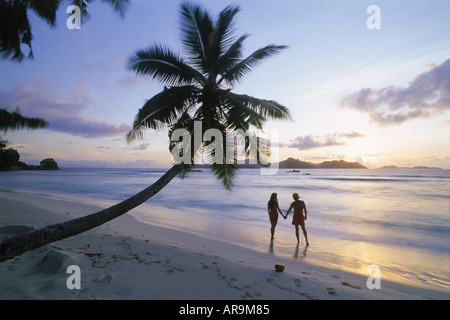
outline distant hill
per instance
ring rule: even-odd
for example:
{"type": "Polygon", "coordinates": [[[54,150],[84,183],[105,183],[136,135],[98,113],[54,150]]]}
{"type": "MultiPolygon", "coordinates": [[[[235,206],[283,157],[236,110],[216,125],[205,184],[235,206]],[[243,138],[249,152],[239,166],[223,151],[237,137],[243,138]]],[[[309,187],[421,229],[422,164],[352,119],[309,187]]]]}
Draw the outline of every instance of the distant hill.
{"type": "Polygon", "coordinates": [[[410,167],[398,167],[394,165],[390,165],[388,166],[384,166],[377,169],[441,169],[443,168],[435,167],[420,166],[410,167]]]}
{"type": "MultiPolygon", "coordinates": [[[[307,162],[296,159],[290,157],[283,161],[279,162],[279,168],[283,169],[368,169],[368,168],[356,162],[347,162],[343,160],[323,161],[325,162],[317,163],[307,162]]],[[[238,164],[238,168],[248,168],[253,169],[260,168],[260,165],[256,164],[250,164],[246,163],[244,164],[238,164]]],[[[194,166],[199,169],[210,167],[205,164],[204,164],[194,166]]]]}
{"type": "Polygon", "coordinates": [[[279,164],[279,168],[296,169],[308,169],[315,168],[315,164],[314,163],[301,161],[290,157],[290,158],[280,162],[279,164]]]}
{"type": "Polygon", "coordinates": [[[367,169],[367,167],[356,162],[349,162],[342,160],[325,161],[321,163],[315,163],[307,162],[296,159],[291,157],[279,163],[279,168],[294,169],[316,169],[314,168],[321,169],[367,169]]]}

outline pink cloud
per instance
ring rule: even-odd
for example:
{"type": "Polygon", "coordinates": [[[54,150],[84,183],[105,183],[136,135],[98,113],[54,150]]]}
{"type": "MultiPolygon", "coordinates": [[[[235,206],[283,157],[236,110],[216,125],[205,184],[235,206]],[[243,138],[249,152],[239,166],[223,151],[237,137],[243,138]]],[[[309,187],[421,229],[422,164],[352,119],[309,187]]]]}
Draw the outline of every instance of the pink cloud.
{"type": "Polygon", "coordinates": [[[366,88],[360,89],[359,91],[346,96],[341,100],[341,105],[347,107],[368,113],[372,121],[382,126],[399,124],[411,119],[429,117],[433,115],[440,114],[450,109],[450,59],[448,59],[440,65],[427,65],[428,70],[420,74],[405,87],[388,86],[380,89],[366,88]]]}

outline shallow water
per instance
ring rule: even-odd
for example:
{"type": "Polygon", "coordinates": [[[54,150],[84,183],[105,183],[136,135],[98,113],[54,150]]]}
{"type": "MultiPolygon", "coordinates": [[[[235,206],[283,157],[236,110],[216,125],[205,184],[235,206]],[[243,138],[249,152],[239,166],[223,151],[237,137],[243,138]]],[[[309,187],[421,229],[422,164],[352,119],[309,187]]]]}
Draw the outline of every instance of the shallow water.
{"type": "MultiPolygon", "coordinates": [[[[206,237],[212,237],[276,255],[307,260],[314,263],[323,263],[365,274],[368,265],[379,265],[384,274],[397,280],[429,285],[450,291],[450,211],[450,170],[367,170],[325,169],[303,170],[295,173],[282,169],[274,176],[260,175],[259,169],[240,169],[232,191],[225,190],[207,168],[194,172],[184,179],[176,178],[159,193],[133,213],[141,221],[196,233],[206,237]],[[308,210],[307,228],[310,246],[305,248],[303,237],[301,245],[297,246],[293,228],[291,224],[292,214],[285,221],[280,216],[274,242],[270,241],[269,225],[266,207],[271,192],[277,192],[281,210],[285,213],[292,199],[291,194],[296,191],[305,202],[308,210]]],[[[129,197],[158,179],[166,171],[151,169],[105,169],[63,168],[59,171],[17,171],[0,173],[0,189],[24,190],[48,194],[57,194],[100,202],[114,203],[129,197]]]]}

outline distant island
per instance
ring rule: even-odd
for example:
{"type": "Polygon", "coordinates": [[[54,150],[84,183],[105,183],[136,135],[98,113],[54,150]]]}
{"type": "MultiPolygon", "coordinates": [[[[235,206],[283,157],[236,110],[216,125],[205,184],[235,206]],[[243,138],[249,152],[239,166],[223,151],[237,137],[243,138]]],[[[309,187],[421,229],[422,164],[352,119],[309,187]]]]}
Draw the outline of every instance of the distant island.
{"type": "Polygon", "coordinates": [[[390,165],[388,166],[384,166],[376,169],[411,169],[441,169],[443,168],[435,167],[420,166],[410,167],[398,167],[394,165],[390,165]]]}
{"type": "Polygon", "coordinates": [[[349,162],[342,160],[338,160],[326,161],[319,163],[315,163],[302,161],[298,159],[290,158],[287,159],[279,163],[279,168],[292,169],[369,169],[361,164],[357,162],[349,162]]]}
{"type": "MultiPolygon", "coordinates": [[[[317,163],[307,162],[296,159],[290,157],[287,159],[278,163],[278,167],[282,169],[369,169],[366,167],[356,162],[347,162],[343,160],[323,161],[325,162],[317,163]]],[[[256,169],[261,167],[259,164],[243,163],[238,165],[239,168],[256,169]]],[[[198,169],[208,168],[209,166],[205,164],[194,165],[198,169]]]]}

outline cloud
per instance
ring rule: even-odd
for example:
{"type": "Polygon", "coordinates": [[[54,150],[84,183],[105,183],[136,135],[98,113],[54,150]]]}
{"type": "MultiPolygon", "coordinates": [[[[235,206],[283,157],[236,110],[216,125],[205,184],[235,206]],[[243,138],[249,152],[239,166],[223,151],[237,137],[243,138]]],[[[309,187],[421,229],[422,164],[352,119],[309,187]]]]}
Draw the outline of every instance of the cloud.
{"type": "Polygon", "coordinates": [[[134,147],[126,147],[122,149],[129,150],[145,150],[151,145],[148,143],[143,143],[139,145],[134,147]]]}
{"type": "Polygon", "coordinates": [[[346,143],[337,139],[340,138],[355,138],[364,137],[364,134],[352,131],[347,133],[338,133],[330,134],[323,136],[315,136],[311,135],[301,136],[294,138],[291,142],[284,146],[291,148],[297,148],[300,150],[308,150],[317,148],[337,146],[346,145],[346,143]]]}
{"type": "Polygon", "coordinates": [[[146,79],[142,77],[139,77],[135,75],[128,75],[126,76],[125,76],[118,81],[118,84],[122,87],[131,87],[144,83],[146,79]]]}
{"type": "Polygon", "coordinates": [[[308,135],[306,136],[302,136],[294,138],[292,143],[288,144],[289,149],[290,148],[297,148],[300,150],[307,150],[316,148],[327,147],[332,146],[343,145],[344,143],[336,141],[335,137],[330,136],[323,138],[308,135]]]}
{"type": "Polygon", "coordinates": [[[49,130],[66,133],[87,138],[96,138],[122,135],[131,130],[131,126],[123,123],[119,125],[91,119],[81,113],[89,108],[90,102],[87,96],[88,87],[81,87],[73,92],[72,95],[64,99],[58,97],[48,89],[48,84],[41,80],[36,80],[32,83],[24,84],[17,87],[10,91],[0,91],[0,108],[15,109],[18,105],[23,115],[31,117],[39,117],[43,118],[49,122],[49,130]]]}
{"type": "Polygon", "coordinates": [[[365,134],[359,133],[360,132],[351,131],[353,132],[343,133],[339,134],[340,137],[351,138],[356,138],[365,137],[365,134]]]}
{"type": "Polygon", "coordinates": [[[383,126],[400,124],[406,121],[417,118],[424,118],[440,114],[450,109],[450,59],[448,59],[440,65],[431,64],[425,65],[429,70],[420,74],[405,87],[400,87],[390,86],[380,89],[364,88],[354,93],[345,96],[341,101],[341,106],[355,109],[369,114],[371,121],[383,126]]]}

